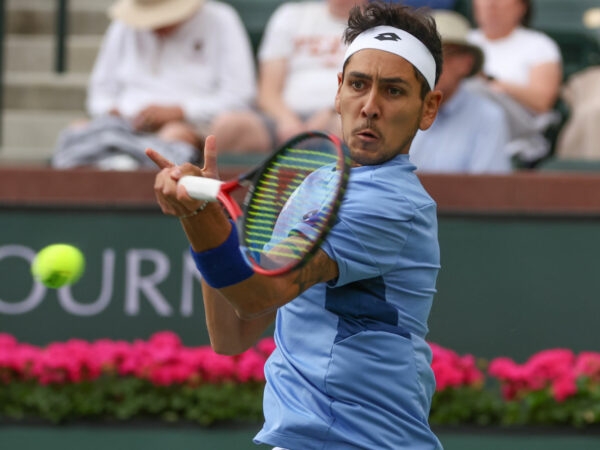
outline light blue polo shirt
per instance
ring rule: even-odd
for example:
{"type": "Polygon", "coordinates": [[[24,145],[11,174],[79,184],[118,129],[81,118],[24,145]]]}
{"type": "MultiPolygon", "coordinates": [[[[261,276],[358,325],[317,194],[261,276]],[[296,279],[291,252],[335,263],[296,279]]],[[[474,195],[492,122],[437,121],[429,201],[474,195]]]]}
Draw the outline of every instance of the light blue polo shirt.
{"type": "Polygon", "coordinates": [[[428,331],[427,322],[435,290],[435,283],[440,264],[435,203],[420,184],[407,155],[400,155],[382,165],[353,168],[347,192],[336,223],[322,248],[339,266],[339,277],[330,284],[321,283],[312,287],[278,310],[275,328],[276,348],[264,368],[267,382],[264,395],[265,424],[254,441],[293,450],[399,449],[422,450],[441,449],[441,445],[427,423],[435,382],[430,365],[432,352],[424,340],[428,331]]]}

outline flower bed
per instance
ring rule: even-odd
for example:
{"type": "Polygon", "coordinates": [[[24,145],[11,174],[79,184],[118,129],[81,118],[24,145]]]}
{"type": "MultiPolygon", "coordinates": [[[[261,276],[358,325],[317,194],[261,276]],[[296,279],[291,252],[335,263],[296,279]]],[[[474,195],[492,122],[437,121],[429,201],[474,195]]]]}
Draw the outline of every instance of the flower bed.
{"type": "MultiPolygon", "coordinates": [[[[91,342],[75,340],[40,347],[18,342],[13,336],[0,333],[0,418],[13,420],[40,419],[56,422],[85,419],[121,421],[142,418],[160,419],[167,421],[189,421],[206,425],[230,421],[261,421],[262,415],[263,365],[275,346],[271,338],[262,339],[254,348],[234,357],[217,355],[208,346],[185,347],[177,335],[170,332],[153,334],[147,341],[137,340],[131,343],[104,339],[91,342]]],[[[433,354],[432,366],[437,384],[430,416],[431,424],[438,425],[567,425],[582,427],[600,423],[600,353],[583,352],[578,355],[567,349],[553,349],[540,352],[521,365],[504,356],[487,362],[469,355],[461,355],[431,342],[433,354]]]]}

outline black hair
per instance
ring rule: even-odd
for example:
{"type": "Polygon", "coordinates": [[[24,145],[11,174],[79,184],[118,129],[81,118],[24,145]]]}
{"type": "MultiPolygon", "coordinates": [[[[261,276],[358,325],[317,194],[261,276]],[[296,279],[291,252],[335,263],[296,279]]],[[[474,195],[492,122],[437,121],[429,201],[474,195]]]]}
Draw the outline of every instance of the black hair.
{"type": "MultiPolygon", "coordinates": [[[[373,1],[362,7],[356,5],[350,12],[347,26],[343,36],[345,44],[350,44],[358,35],[367,30],[379,26],[390,26],[401,29],[411,34],[425,45],[433,56],[436,65],[435,84],[441,75],[443,59],[441,38],[436,27],[435,20],[428,14],[424,8],[415,9],[406,5],[387,3],[381,0],[373,1]]],[[[424,76],[415,68],[415,73],[421,84],[421,97],[423,98],[431,89],[424,76]]]]}

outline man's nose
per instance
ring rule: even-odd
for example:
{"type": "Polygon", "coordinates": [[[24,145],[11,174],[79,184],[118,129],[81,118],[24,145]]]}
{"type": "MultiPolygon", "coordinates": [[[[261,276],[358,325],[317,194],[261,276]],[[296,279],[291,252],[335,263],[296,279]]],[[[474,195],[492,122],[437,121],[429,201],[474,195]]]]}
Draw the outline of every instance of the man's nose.
{"type": "Polygon", "coordinates": [[[369,119],[374,119],[379,117],[380,113],[379,100],[377,92],[374,88],[368,92],[369,93],[363,106],[361,112],[363,115],[369,119]]]}

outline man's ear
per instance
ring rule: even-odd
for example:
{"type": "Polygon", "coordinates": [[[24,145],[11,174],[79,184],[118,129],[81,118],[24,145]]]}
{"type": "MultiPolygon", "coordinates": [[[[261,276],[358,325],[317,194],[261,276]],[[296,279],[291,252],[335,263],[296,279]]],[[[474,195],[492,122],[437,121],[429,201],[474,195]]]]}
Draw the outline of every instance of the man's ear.
{"type": "Polygon", "coordinates": [[[423,130],[427,130],[433,123],[437,115],[443,96],[442,91],[438,90],[431,90],[426,96],[424,100],[424,104],[422,112],[421,120],[419,125],[419,129],[423,130]]]}

